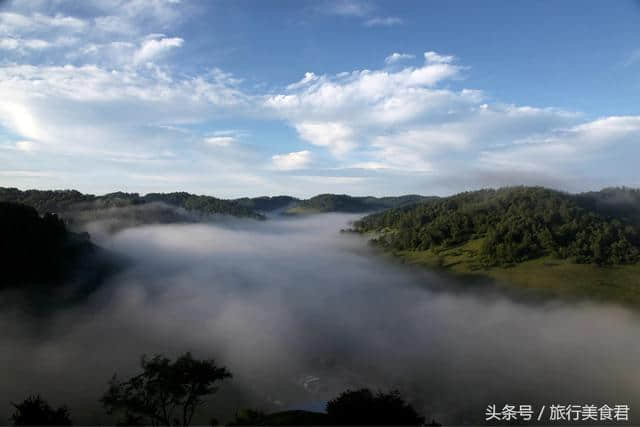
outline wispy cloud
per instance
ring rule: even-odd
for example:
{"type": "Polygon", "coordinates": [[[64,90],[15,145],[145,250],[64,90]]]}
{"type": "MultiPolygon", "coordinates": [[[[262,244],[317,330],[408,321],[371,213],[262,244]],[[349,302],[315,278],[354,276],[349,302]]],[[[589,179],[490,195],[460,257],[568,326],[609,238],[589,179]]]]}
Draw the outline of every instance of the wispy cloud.
{"type": "Polygon", "coordinates": [[[447,64],[451,63],[455,61],[455,57],[452,55],[441,55],[436,52],[429,51],[424,53],[424,57],[426,62],[430,64],[447,64]]]}
{"type": "Polygon", "coordinates": [[[210,136],[203,139],[204,143],[210,146],[219,147],[227,147],[237,142],[236,138],[232,136],[210,136]]]}
{"type": "Polygon", "coordinates": [[[11,50],[17,50],[24,49],[37,50],[44,49],[52,45],[47,41],[39,39],[29,39],[13,38],[9,37],[7,38],[0,38],[0,49],[11,50]]]}
{"type": "Polygon", "coordinates": [[[413,59],[416,57],[412,54],[400,53],[395,52],[385,58],[385,63],[390,64],[396,63],[401,61],[413,59]]]}
{"type": "Polygon", "coordinates": [[[363,25],[367,27],[389,27],[404,24],[401,18],[393,16],[376,16],[375,12],[377,9],[373,3],[361,0],[335,0],[326,2],[321,4],[320,10],[328,14],[346,17],[353,17],[363,19],[363,25]]]}
{"type": "Polygon", "coordinates": [[[183,38],[175,37],[169,38],[161,36],[156,38],[151,38],[143,41],[139,49],[135,52],[133,57],[134,63],[139,63],[148,61],[172,49],[177,48],[182,46],[184,42],[183,38]]]}
{"type": "Polygon", "coordinates": [[[298,89],[318,80],[318,76],[312,72],[307,72],[303,78],[299,81],[288,85],[287,88],[289,90],[293,90],[298,89]]]}
{"type": "Polygon", "coordinates": [[[344,16],[349,16],[362,17],[368,15],[373,10],[373,6],[368,2],[360,0],[334,0],[332,1],[327,1],[320,6],[322,11],[329,14],[344,16]]]}
{"type": "Polygon", "coordinates": [[[281,154],[273,155],[272,158],[273,165],[276,169],[283,170],[296,170],[304,168],[310,164],[312,159],[311,152],[307,150],[302,150],[304,151],[293,152],[285,154],[281,154]]]}
{"type": "Polygon", "coordinates": [[[392,16],[386,17],[376,17],[368,19],[363,24],[368,27],[389,27],[403,24],[404,21],[401,18],[392,16]]]}

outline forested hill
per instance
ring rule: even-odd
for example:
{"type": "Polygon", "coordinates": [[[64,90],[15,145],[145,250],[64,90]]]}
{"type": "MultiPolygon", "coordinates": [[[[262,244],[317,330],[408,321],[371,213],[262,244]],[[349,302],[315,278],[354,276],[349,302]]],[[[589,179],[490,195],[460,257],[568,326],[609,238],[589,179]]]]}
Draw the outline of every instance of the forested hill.
{"type": "Polygon", "coordinates": [[[267,196],[260,196],[262,197],[234,199],[234,201],[240,205],[259,212],[271,212],[281,210],[296,204],[301,200],[290,196],[275,196],[271,197],[267,196]]]}
{"type": "Polygon", "coordinates": [[[253,209],[236,201],[220,199],[211,196],[195,195],[186,192],[164,193],[152,193],[142,196],[137,193],[129,193],[117,192],[99,196],[84,194],[74,190],[63,190],[47,191],[33,190],[21,191],[15,188],[0,188],[0,201],[20,203],[34,207],[39,213],[55,212],[63,215],[75,212],[91,211],[115,208],[134,207],[154,203],[162,203],[200,214],[222,214],[260,219],[264,217],[253,209]]]}
{"type": "Polygon", "coordinates": [[[505,265],[547,256],[579,263],[610,264],[625,264],[638,263],[640,256],[640,230],[638,216],[640,201],[638,190],[616,189],[573,195],[539,187],[514,187],[495,190],[485,190],[463,193],[449,197],[431,200],[403,208],[392,209],[365,217],[353,225],[358,232],[374,232],[378,235],[374,242],[393,251],[437,251],[473,243],[478,250],[474,254],[483,265],[505,265]]]}
{"type": "Polygon", "coordinates": [[[252,198],[224,199],[203,195],[195,195],[185,192],[139,194],[135,193],[115,192],[99,196],[81,193],[74,190],[58,190],[52,191],[30,190],[22,191],[15,188],[0,188],[0,201],[20,203],[34,207],[41,214],[55,212],[68,221],[72,223],[102,220],[107,217],[120,219],[129,222],[133,225],[152,222],[179,222],[195,219],[186,214],[203,215],[219,214],[258,219],[265,219],[264,213],[306,214],[311,213],[344,212],[354,213],[369,212],[408,205],[428,199],[422,196],[410,195],[395,197],[354,197],[346,195],[324,194],[303,200],[289,196],[257,197],[252,198]],[[167,208],[168,206],[185,210],[180,213],[167,208]]]}
{"type": "Polygon", "coordinates": [[[407,195],[395,197],[355,197],[347,195],[326,194],[322,194],[306,200],[301,201],[286,212],[292,214],[316,213],[335,212],[356,213],[371,212],[391,208],[409,205],[422,201],[430,199],[423,196],[415,195],[407,195]]]}
{"type": "Polygon", "coordinates": [[[109,266],[96,258],[100,249],[90,242],[88,234],[72,233],[66,230],[64,223],[54,214],[46,214],[41,217],[34,208],[21,204],[0,202],[0,252],[3,268],[0,278],[0,289],[11,287],[21,287],[35,285],[54,285],[76,278],[79,273],[87,273],[94,276],[101,273],[100,268],[109,266]]]}
{"type": "Polygon", "coordinates": [[[576,195],[580,204],[587,209],[595,211],[606,217],[614,217],[630,223],[640,224],[640,189],[622,187],[620,188],[606,188],[596,192],[588,192],[576,195]]]}

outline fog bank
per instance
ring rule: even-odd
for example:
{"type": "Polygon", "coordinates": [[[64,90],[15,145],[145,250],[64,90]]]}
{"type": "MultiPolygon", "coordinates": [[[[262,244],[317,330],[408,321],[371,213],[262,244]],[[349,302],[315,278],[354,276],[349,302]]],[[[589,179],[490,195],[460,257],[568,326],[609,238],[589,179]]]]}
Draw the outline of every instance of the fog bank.
{"type": "Polygon", "coordinates": [[[58,312],[45,322],[33,320],[17,309],[5,308],[0,315],[0,415],[4,421],[12,412],[7,402],[23,399],[28,393],[39,392],[54,404],[68,403],[77,422],[92,424],[106,420],[97,401],[114,371],[126,376],[136,371],[140,355],[161,352],[172,355],[191,350],[198,357],[214,357],[233,371],[234,379],[223,386],[199,421],[206,422],[210,411],[224,421],[238,408],[250,406],[267,410],[321,407],[324,401],[351,387],[398,388],[420,411],[445,423],[482,421],[486,404],[585,403],[630,404],[632,416],[640,393],[640,340],[640,318],[632,311],[608,304],[529,303],[508,297],[486,286],[476,290],[429,272],[403,266],[373,252],[361,237],[337,232],[356,216],[328,214],[301,218],[271,219],[267,221],[233,220],[222,223],[149,226],[127,229],[109,237],[106,233],[98,244],[132,259],[131,267],[109,281],[83,306],[58,312]]]}

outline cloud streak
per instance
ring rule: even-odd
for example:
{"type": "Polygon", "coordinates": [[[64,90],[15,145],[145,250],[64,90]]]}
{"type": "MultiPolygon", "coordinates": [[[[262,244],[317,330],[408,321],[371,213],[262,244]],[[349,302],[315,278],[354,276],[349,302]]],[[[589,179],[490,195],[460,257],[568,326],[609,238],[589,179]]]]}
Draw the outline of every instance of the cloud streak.
{"type": "Polygon", "coordinates": [[[293,152],[285,154],[280,154],[272,156],[272,160],[274,165],[276,169],[283,170],[293,170],[300,169],[304,168],[310,164],[312,160],[311,152],[307,150],[302,150],[304,151],[293,152]]]}

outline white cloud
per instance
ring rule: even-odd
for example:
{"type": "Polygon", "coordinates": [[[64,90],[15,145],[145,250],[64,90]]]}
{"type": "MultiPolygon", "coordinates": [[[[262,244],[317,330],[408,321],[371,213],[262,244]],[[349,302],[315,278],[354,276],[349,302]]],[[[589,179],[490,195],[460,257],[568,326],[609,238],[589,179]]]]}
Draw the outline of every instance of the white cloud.
{"type": "Polygon", "coordinates": [[[344,16],[349,16],[362,17],[370,13],[372,9],[372,5],[368,2],[357,0],[335,0],[324,3],[322,10],[327,13],[344,16]]]}
{"type": "Polygon", "coordinates": [[[133,57],[134,63],[139,63],[148,61],[174,48],[181,47],[185,43],[183,39],[178,37],[168,38],[163,37],[161,38],[151,38],[143,41],[139,49],[135,52],[133,57]]]}
{"type": "Polygon", "coordinates": [[[381,162],[368,161],[366,162],[353,163],[352,168],[367,169],[373,170],[388,169],[389,165],[385,163],[381,162]]]}
{"type": "Polygon", "coordinates": [[[121,162],[163,161],[161,153],[175,145],[175,133],[154,125],[177,125],[208,120],[231,108],[241,113],[247,101],[247,96],[233,86],[235,79],[217,71],[190,78],[164,78],[151,71],[130,69],[108,70],[92,65],[78,67],[69,65],[61,66],[6,65],[0,68],[0,110],[0,125],[16,135],[39,144],[43,152],[93,157],[121,162]]]}
{"type": "Polygon", "coordinates": [[[311,152],[306,150],[302,150],[304,151],[293,152],[285,154],[278,154],[272,156],[272,161],[273,165],[276,169],[283,170],[292,170],[303,169],[311,163],[311,152]]]}
{"type": "Polygon", "coordinates": [[[326,147],[335,157],[342,157],[357,146],[353,139],[354,135],[353,129],[343,123],[337,122],[302,122],[295,125],[296,129],[301,137],[306,140],[315,145],[326,147]]]}
{"type": "MultiPolygon", "coordinates": [[[[561,129],[566,129],[580,124],[580,115],[557,109],[487,103],[485,95],[481,91],[470,89],[455,90],[438,88],[439,84],[460,76],[460,72],[464,67],[457,65],[455,57],[428,51],[425,55],[425,64],[419,67],[407,67],[397,70],[365,70],[331,76],[313,74],[313,83],[293,86],[287,94],[267,95],[265,105],[290,122],[301,139],[317,146],[324,147],[346,167],[370,170],[440,174],[459,169],[463,165],[470,169],[487,166],[487,150],[504,151],[525,138],[542,137],[561,129]]],[[[506,167],[507,163],[503,161],[500,167],[506,167]]]]}
{"type": "Polygon", "coordinates": [[[447,64],[452,63],[455,59],[455,57],[451,55],[441,55],[433,51],[429,51],[424,53],[425,61],[429,64],[447,64]]]}
{"type": "MultiPolygon", "coordinates": [[[[457,76],[461,67],[453,64],[428,64],[421,67],[409,67],[393,72],[381,70],[376,71],[364,70],[333,76],[322,76],[312,85],[300,86],[293,93],[270,95],[265,98],[265,105],[293,120],[298,118],[308,120],[313,118],[317,121],[329,118],[333,120],[343,116],[351,119],[355,116],[367,115],[372,109],[381,112],[387,106],[401,106],[406,102],[418,97],[423,102],[426,96],[436,98],[447,93],[431,90],[429,88],[444,80],[457,76]]],[[[430,106],[425,105],[411,114],[414,115],[430,106]]],[[[378,120],[382,117],[369,117],[370,120],[378,120]]],[[[389,111],[391,116],[398,115],[389,111]]]]}
{"type": "Polygon", "coordinates": [[[39,39],[30,39],[8,38],[0,38],[0,49],[10,50],[27,49],[40,50],[48,47],[52,44],[47,41],[39,39]]]}
{"type": "Polygon", "coordinates": [[[385,63],[390,64],[396,63],[405,60],[414,59],[415,55],[403,53],[399,53],[395,52],[385,58],[385,63]]]}
{"type": "Polygon", "coordinates": [[[36,144],[32,141],[22,140],[24,141],[18,141],[15,145],[16,149],[22,151],[27,152],[31,152],[36,150],[36,144]]]}
{"type": "MultiPolygon", "coordinates": [[[[580,124],[567,128],[552,129],[543,135],[536,135],[516,140],[511,144],[496,150],[487,150],[482,152],[480,158],[481,162],[488,167],[498,167],[515,170],[537,171],[550,173],[556,170],[563,170],[568,165],[582,164],[599,156],[604,159],[607,154],[602,152],[615,146],[624,146],[637,147],[637,142],[640,138],[640,116],[611,116],[580,124]]],[[[618,159],[616,161],[620,167],[625,167],[624,163],[630,159],[618,159]]]]}
{"type": "Polygon", "coordinates": [[[227,147],[237,142],[236,138],[232,136],[210,136],[212,137],[207,137],[203,140],[205,144],[212,146],[219,147],[227,147]]]}
{"type": "Polygon", "coordinates": [[[430,127],[411,129],[387,135],[376,136],[372,140],[371,146],[377,149],[374,156],[390,167],[402,169],[429,171],[433,168],[430,160],[436,154],[446,151],[459,151],[468,147],[470,140],[469,136],[455,127],[441,126],[430,126],[430,127]]]}
{"type": "Polygon", "coordinates": [[[270,95],[265,98],[265,106],[291,122],[301,138],[315,145],[326,147],[335,157],[344,159],[347,154],[357,148],[361,141],[370,143],[376,132],[383,131],[386,126],[397,126],[416,120],[430,112],[435,116],[445,114],[437,110],[458,108],[475,102],[479,95],[476,91],[465,91],[458,93],[431,88],[437,83],[456,76],[461,68],[455,64],[437,63],[414,67],[407,67],[393,72],[384,70],[362,70],[336,76],[319,76],[309,73],[306,78],[290,87],[290,93],[270,95]]]}
{"type": "Polygon", "coordinates": [[[54,16],[49,16],[36,13],[34,16],[35,20],[43,25],[47,26],[58,27],[62,27],[79,31],[85,28],[86,24],[84,20],[71,16],[65,16],[61,14],[57,14],[54,16]]]}
{"type": "Polygon", "coordinates": [[[12,12],[0,12],[0,33],[5,33],[34,32],[52,28],[60,28],[69,31],[77,32],[83,30],[87,25],[84,20],[71,16],[67,16],[60,14],[52,15],[48,15],[40,13],[35,13],[28,15],[12,12]]]}
{"type": "MultiPolygon", "coordinates": [[[[160,0],[86,0],[93,7],[101,11],[102,16],[113,16],[118,17],[120,21],[118,25],[138,27],[141,20],[160,28],[169,26],[173,24],[181,22],[184,16],[189,10],[189,4],[180,4],[180,2],[160,0]]],[[[116,25],[113,29],[117,29],[116,25]]]]}
{"type": "Polygon", "coordinates": [[[376,9],[374,5],[368,1],[358,0],[334,0],[322,3],[319,10],[325,13],[339,16],[361,18],[364,26],[369,27],[389,27],[403,24],[404,21],[400,18],[395,16],[373,16],[376,9]]]}
{"type": "Polygon", "coordinates": [[[2,38],[4,39],[0,39],[0,49],[11,50],[13,50],[18,48],[20,44],[18,40],[14,38],[2,38]]]}
{"type": "Polygon", "coordinates": [[[109,15],[107,16],[101,16],[94,18],[94,23],[96,28],[103,32],[128,35],[135,34],[137,30],[134,24],[131,20],[124,18],[120,16],[109,15]]]}
{"type": "Polygon", "coordinates": [[[364,25],[368,27],[373,27],[377,26],[388,27],[403,24],[403,20],[399,17],[395,17],[389,16],[391,17],[377,17],[371,18],[365,21],[364,25]]]}
{"type": "Polygon", "coordinates": [[[317,81],[319,78],[317,75],[312,72],[306,72],[304,77],[299,81],[291,84],[287,86],[288,91],[289,90],[293,90],[301,88],[308,85],[313,82],[317,81]]]}

